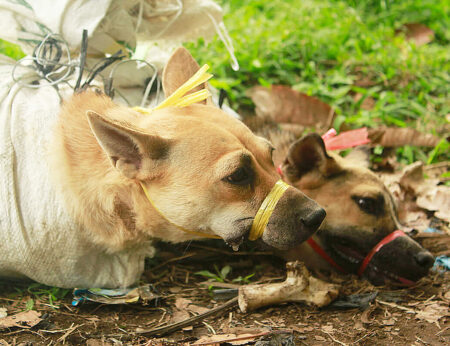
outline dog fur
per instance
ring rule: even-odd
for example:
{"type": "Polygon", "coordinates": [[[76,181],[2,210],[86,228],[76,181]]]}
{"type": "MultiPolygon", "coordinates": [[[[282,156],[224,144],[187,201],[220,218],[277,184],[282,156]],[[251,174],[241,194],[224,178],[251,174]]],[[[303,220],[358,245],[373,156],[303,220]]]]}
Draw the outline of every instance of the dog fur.
{"type": "MultiPolygon", "coordinates": [[[[326,151],[322,138],[316,134],[310,134],[299,139],[294,131],[282,130],[269,119],[251,119],[249,123],[258,134],[263,135],[275,145],[274,162],[276,166],[281,165],[284,179],[324,207],[327,213],[327,217],[313,238],[335,261],[349,273],[355,273],[364,257],[384,237],[401,227],[397,218],[395,204],[392,197],[380,179],[368,169],[368,155],[357,149],[353,150],[345,159],[336,154],[326,151]]],[[[364,274],[373,282],[379,284],[383,283],[388,279],[395,281],[400,277],[415,281],[427,274],[434,261],[430,253],[409,237],[399,237],[387,245],[374,257],[364,274]]],[[[306,242],[282,254],[285,259],[290,260],[303,260],[310,269],[335,270],[332,266],[316,253],[306,242]]]]}
{"type": "MultiPolygon", "coordinates": [[[[262,202],[279,178],[272,162],[272,146],[268,141],[253,134],[245,125],[213,106],[197,104],[181,108],[170,107],[155,111],[147,116],[114,103],[105,95],[89,91],[76,94],[63,103],[57,127],[52,156],[54,179],[59,185],[70,213],[92,241],[111,253],[132,249],[151,237],[171,242],[180,242],[199,238],[199,236],[183,232],[169,223],[167,219],[185,228],[219,236],[235,248],[246,238],[254,217],[262,202]],[[143,193],[140,182],[146,186],[160,212],[153,208],[143,193]]],[[[296,189],[290,187],[279,201],[270,219],[261,240],[274,247],[284,249],[304,241],[318,228],[325,215],[323,209],[296,189]]],[[[199,67],[192,58],[186,59],[186,51],[180,48],[170,60],[163,75],[163,86],[167,96],[186,81],[199,67]]]]}

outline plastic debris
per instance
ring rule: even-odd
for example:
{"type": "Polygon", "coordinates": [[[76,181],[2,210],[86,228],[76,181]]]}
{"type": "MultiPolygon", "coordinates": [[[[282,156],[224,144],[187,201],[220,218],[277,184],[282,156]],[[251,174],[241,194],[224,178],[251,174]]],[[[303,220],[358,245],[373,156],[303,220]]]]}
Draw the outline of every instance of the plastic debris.
{"type": "Polygon", "coordinates": [[[107,289],[94,288],[88,289],[79,289],[75,288],[73,292],[74,297],[72,302],[72,306],[76,306],[86,301],[91,301],[106,304],[122,304],[135,303],[141,300],[144,304],[148,304],[150,302],[155,301],[155,305],[161,297],[152,285],[144,285],[142,286],[129,288],[107,289]]]}

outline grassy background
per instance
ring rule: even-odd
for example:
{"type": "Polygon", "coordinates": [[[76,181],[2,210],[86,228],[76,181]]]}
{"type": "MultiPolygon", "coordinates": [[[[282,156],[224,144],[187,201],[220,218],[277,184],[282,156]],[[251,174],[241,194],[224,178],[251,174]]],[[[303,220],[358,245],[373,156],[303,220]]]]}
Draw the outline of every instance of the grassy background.
{"type": "MultiPolygon", "coordinates": [[[[339,129],[343,125],[347,128],[388,126],[411,127],[443,137],[447,136],[450,126],[446,118],[450,112],[448,93],[450,64],[449,43],[450,39],[449,4],[447,0],[256,0],[219,0],[225,12],[225,22],[233,41],[240,66],[239,72],[232,70],[228,53],[218,38],[207,44],[202,40],[186,45],[201,63],[209,63],[216,78],[211,83],[228,92],[233,108],[252,112],[253,104],[245,95],[245,90],[255,85],[287,84],[297,90],[317,97],[333,106],[337,114],[334,126],[339,129]],[[435,41],[419,47],[395,32],[403,23],[418,22],[426,25],[435,32],[435,41]],[[375,101],[373,109],[367,110],[360,106],[367,97],[375,101]],[[363,95],[357,102],[354,98],[356,93],[363,95]]],[[[406,146],[397,150],[399,160],[408,163],[420,160],[430,163],[449,159],[449,144],[444,140],[435,150],[406,146]]],[[[0,52],[17,59],[24,54],[15,46],[0,40],[0,52]]]]}
{"type": "MultiPolygon", "coordinates": [[[[449,82],[449,2],[445,0],[406,0],[402,1],[374,0],[363,1],[303,0],[266,1],[262,0],[233,0],[220,2],[226,12],[225,22],[235,47],[237,57],[241,68],[236,72],[231,69],[229,57],[222,43],[217,38],[207,45],[202,39],[195,43],[186,45],[200,62],[210,64],[215,75],[214,85],[229,92],[233,107],[251,109],[253,105],[244,92],[253,85],[287,84],[297,90],[317,97],[333,106],[338,114],[334,126],[339,129],[343,123],[352,128],[364,126],[375,127],[382,125],[405,127],[409,126],[443,137],[448,129],[448,122],[445,117],[449,112],[448,86],[449,82]],[[418,22],[426,25],[435,32],[435,40],[431,43],[418,47],[403,36],[394,34],[403,23],[418,22]],[[375,104],[372,110],[366,110],[360,107],[366,97],[374,98],[375,104]],[[372,85],[365,87],[356,86],[364,79],[372,85]],[[362,98],[356,102],[353,96],[357,93],[362,94],[362,98]]],[[[398,150],[399,159],[407,163],[419,160],[433,162],[449,158],[444,153],[450,148],[445,140],[432,156],[425,150],[413,147],[405,147],[398,150]]]]}

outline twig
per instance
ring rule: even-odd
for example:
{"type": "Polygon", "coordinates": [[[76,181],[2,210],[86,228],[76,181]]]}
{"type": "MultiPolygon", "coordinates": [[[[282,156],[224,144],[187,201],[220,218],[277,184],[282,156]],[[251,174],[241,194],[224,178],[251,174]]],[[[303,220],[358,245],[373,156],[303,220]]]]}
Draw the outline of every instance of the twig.
{"type": "Polygon", "coordinates": [[[372,333],[368,333],[363,336],[355,341],[353,342],[352,343],[352,344],[356,344],[360,341],[364,339],[369,336],[373,335],[375,332],[370,332],[372,333]]]}
{"type": "Polygon", "coordinates": [[[436,333],[436,335],[439,335],[450,328],[450,326],[447,327],[436,333]]]}
{"type": "Polygon", "coordinates": [[[340,341],[336,339],[329,333],[325,331],[322,331],[325,333],[335,342],[339,344],[344,346],[348,346],[347,344],[340,341]]]}
{"type": "Polygon", "coordinates": [[[63,344],[65,343],[65,339],[76,329],[82,326],[83,326],[83,324],[74,326],[75,327],[71,327],[74,325],[72,323],[72,325],[68,331],[62,336],[57,340],[57,342],[61,342],[61,340],[63,344]]]}
{"type": "Polygon", "coordinates": [[[376,299],[377,302],[387,306],[394,307],[407,312],[410,313],[417,313],[416,311],[402,306],[394,303],[391,303],[379,300],[380,299],[376,299]]]}
{"type": "Polygon", "coordinates": [[[231,299],[224,304],[214,308],[202,314],[197,315],[180,322],[174,323],[173,324],[157,328],[146,330],[140,330],[135,332],[138,334],[145,334],[149,336],[156,335],[160,335],[160,336],[171,333],[175,331],[191,325],[197,324],[197,323],[210,316],[214,315],[218,313],[222,313],[231,308],[234,308],[237,304],[238,298],[236,297],[231,299]]]}

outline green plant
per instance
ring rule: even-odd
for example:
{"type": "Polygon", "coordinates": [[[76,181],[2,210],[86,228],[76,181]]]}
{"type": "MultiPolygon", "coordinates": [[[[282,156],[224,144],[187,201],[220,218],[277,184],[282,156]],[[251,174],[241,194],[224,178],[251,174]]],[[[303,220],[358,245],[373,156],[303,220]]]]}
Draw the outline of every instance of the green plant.
{"type": "MultiPolygon", "coordinates": [[[[71,290],[62,288],[48,286],[37,283],[33,283],[28,286],[27,291],[30,294],[36,298],[34,299],[38,299],[42,301],[47,301],[50,306],[54,308],[59,308],[54,303],[64,298],[71,290]]],[[[34,301],[31,299],[27,301],[26,308],[31,310],[34,305],[34,301]]]]}
{"type": "Polygon", "coordinates": [[[199,275],[200,275],[214,280],[218,282],[222,282],[229,281],[236,283],[242,284],[246,284],[250,282],[250,278],[254,276],[255,275],[254,273],[247,275],[243,277],[241,276],[237,276],[239,277],[229,280],[227,280],[228,275],[230,274],[232,270],[231,266],[227,265],[223,267],[219,271],[219,269],[216,264],[215,266],[214,264],[215,273],[211,272],[212,271],[205,270],[199,271],[194,274],[199,275]]]}
{"type": "MultiPolygon", "coordinates": [[[[214,38],[208,46],[203,40],[186,45],[200,62],[210,64],[215,75],[213,85],[228,92],[232,106],[246,112],[253,110],[253,103],[246,95],[246,90],[256,85],[286,84],[301,92],[318,97],[333,106],[337,114],[334,126],[339,129],[344,124],[349,128],[387,126],[410,127],[444,137],[449,125],[446,116],[450,111],[448,92],[450,64],[448,45],[450,40],[448,3],[443,0],[407,0],[403,1],[383,0],[356,1],[352,0],[282,0],[269,1],[255,0],[220,1],[226,13],[224,20],[232,38],[240,68],[238,72],[232,70],[228,54],[220,41],[214,38]],[[395,33],[403,24],[410,22],[421,22],[435,31],[435,41],[419,47],[403,35],[395,33]],[[362,103],[369,98],[373,101],[369,108],[362,103]],[[363,95],[358,99],[354,98],[356,94],[363,95]]],[[[449,159],[440,148],[438,157],[428,149],[404,148],[399,149],[399,159],[404,162],[420,159],[426,161],[429,156],[435,161],[449,159]]]]}

